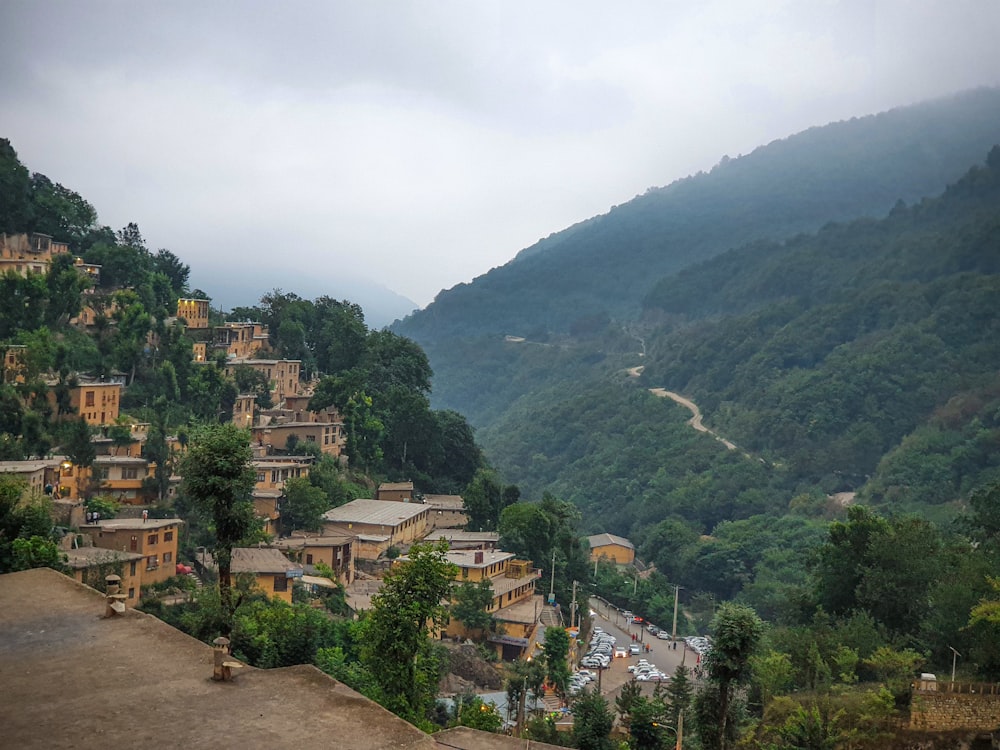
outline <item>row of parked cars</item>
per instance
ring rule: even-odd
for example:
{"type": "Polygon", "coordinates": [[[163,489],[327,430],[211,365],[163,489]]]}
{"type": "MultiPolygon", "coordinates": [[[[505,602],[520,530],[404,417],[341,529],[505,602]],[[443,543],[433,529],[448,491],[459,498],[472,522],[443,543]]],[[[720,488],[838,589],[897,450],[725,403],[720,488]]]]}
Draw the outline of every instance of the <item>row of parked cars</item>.
{"type": "Polygon", "coordinates": [[[689,636],[684,639],[687,646],[701,655],[707,654],[711,649],[711,644],[708,638],[704,636],[689,636]]]}
{"type": "Polygon", "coordinates": [[[576,695],[590,683],[596,679],[596,673],[588,669],[581,669],[572,675],[569,682],[568,691],[569,695],[576,695]]]}
{"type": "Polygon", "coordinates": [[[616,638],[597,626],[593,631],[589,649],[581,662],[581,666],[591,668],[607,668],[615,654],[616,646],[616,638]]]}
{"type": "Polygon", "coordinates": [[[640,659],[637,664],[628,666],[628,670],[636,681],[663,681],[669,679],[668,675],[653,664],[644,659],[640,659]]]}

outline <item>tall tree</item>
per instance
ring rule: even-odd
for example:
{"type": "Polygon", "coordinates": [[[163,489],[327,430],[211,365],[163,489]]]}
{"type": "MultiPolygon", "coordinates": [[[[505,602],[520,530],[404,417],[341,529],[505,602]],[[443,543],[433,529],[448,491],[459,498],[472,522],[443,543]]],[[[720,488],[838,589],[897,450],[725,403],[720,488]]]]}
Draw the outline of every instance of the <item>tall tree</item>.
{"type": "Polygon", "coordinates": [[[188,451],[181,464],[184,491],[188,498],[200,512],[210,518],[214,526],[215,542],[213,551],[219,572],[220,595],[227,633],[232,629],[234,608],[232,597],[231,561],[233,548],[250,535],[257,526],[251,495],[256,476],[251,464],[252,456],[249,433],[231,424],[217,424],[204,426],[192,439],[188,451]]]}
{"type": "Polygon", "coordinates": [[[718,721],[719,749],[724,750],[730,746],[728,739],[730,735],[730,708],[736,689],[747,682],[751,674],[750,659],[763,633],[763,624],[755,612],[749,607],[732,603],[723,603],[717,612],[713,622],[713,647],[707,660],[709,678],[718,690],[718,721]]]}
{"type": "Polygon", "coordinates": [[[613,724],[614,716],[605,698],[596,692],[585,691],[573,704],[573,713],[574,717],[573,734],[574,746],[580,750],[613,750],[614,746],[610,737],[613,724]]]}
{"type": "Polygon", "coordinates": [[[569,666],[567,661],[569,652],[569,637],[566,631],[560,627],[548,627],[545,631],[545,637],[544,650],[547,674],[549,680],[559,694],[565,694],[569,677],[569,666]]]}
{"type": "Polygon", "coordinates": [[[379,701],[396,714],[412,722],[424,723],[437,691],[437,663],[430,651],[428,627],[441,623],[446,615],[446,609],[442,604],[448,597],[458,567],[446,560],[447,541],[433,545],[417,544],[412,547],[406,559],[396,563],[384,579],[381,589],[372,599],[372,609],[365,626],[365,639],[361,654],[363,662],[377,682],[379,701]]]}

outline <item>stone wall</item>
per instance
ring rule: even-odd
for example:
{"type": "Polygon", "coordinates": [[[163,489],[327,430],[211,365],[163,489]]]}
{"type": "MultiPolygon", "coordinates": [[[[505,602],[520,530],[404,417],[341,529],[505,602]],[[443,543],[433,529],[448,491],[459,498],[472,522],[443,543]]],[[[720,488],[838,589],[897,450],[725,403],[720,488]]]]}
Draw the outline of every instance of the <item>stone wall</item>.
{"type": "Polygon", "coordinates": [[[941,683],[936,690],[916,690],[912,698],[910,716],[910,729],[929,731],[970,730],[992,731],[1000,729],[1000,690],[997,685],[978,684],[941,683]]]}

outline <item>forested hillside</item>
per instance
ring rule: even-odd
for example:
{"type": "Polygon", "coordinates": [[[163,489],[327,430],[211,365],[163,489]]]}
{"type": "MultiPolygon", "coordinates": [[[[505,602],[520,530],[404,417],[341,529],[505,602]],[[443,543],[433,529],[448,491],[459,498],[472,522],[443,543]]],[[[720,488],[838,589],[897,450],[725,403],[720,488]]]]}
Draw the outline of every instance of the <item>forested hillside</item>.
{"type": "MultiPolygon", "coordinates": [[[[937,192],[958,177],[1000,139],[1000,90],[977,90],[954,97],[811,129],[759,148],[747,156],[723,159],[714,169],[649,191],[598,216],[555,234],[522,251],[514,260],[470,282],[440,293],[429,307],[400,322],[395,329],[422,343],[481,334],[511,334],[536,337],[542,331],[565,332],[598,319],[628,317],[637,312],[641,301],[657,280],[695,262],[756,239],[788,237],[798,232],[815,230],[827,222],[884,214],[900,199],[909,202],[937,192]]],[[[454,406],[449,395],[447,391],[438,397],[454,406]]],[[[432,357],[438,375],[445,367],[432,357]]]]}
{"type": "Polygon", "coordinates": [[[864,489],[874,500],[915,505],[953,503],[995,474],[1000,457],[994,416],[1000,360],[1000,149],[993,150],[985,167],[975,168],[942,195],[909,208],[898,206],[885,220],[860,220],[782,243],[760,243],[727,253],[666,281],[647,302],[654,320],[665,317],[656,300],[667,299],[671,321],[645,333],[646,354],[605,356],[605,364],[644,365],[641,377],[632,378],[610,367],[581,370],[577,382],[525,396],[497,422],[482,431],[484,443],[508,476],[517,477],[529,493],[548,489],[573,499],[596,524],[642,537],[649,523],[676,514],[708,531],[721,520],[784,512],[792,495],[806,487],[828,492],[864,489]],[[672,402],[655,398],[645,390],[659,385],[687,394],[701,406],[711,427],[740,445],[735,452],[683,423],[690,414],[672,402]],[[929,464],[917,452],[934,454],[929,464]]]}

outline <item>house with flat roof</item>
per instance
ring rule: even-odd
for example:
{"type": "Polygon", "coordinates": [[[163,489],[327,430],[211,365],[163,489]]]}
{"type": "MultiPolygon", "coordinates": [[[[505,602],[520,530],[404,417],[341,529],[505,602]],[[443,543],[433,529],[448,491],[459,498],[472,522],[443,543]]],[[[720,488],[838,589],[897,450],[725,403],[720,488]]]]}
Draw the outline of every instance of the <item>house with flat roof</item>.
{"type": "Polygon", "coordinates": [[[258,359],[247,357],[229,358],[222,367],[229,377],[233,377],[237,367],[245,366],[258,372],[263,373],[271,385],[271,396],[274,403],[280,403],[286,395],[293,395],[299,392],[301,369],[301,360],[285,360],[258,359]]]}
{"type": "Polygon", "coordinates": [[[174,575],[176,569],[179,531],[183,521],[178,518],[161,519],[143,518],[119,518],[99,521],[81,526],[79,531],[89,534],[94,546],[105,549],[139,554],[144,558],[142,574],[143,585],[161,582],[174,575]]]}
{"type": "Polygon", "coordinates": [[[343,534],[327,533],[314,535],[296,531],[292,536],[275,541],[273,546],[286,554],[290,559],[301,564],[306,573],[315,574],[317,564],[322,563],[331,568],[336,575],[339,582],[346,587],[351,585],[355,579],[355,565],[357,538],[354,534],[343,534]]]}
{"type": "Polygon", "coordinates": [[[407,481],[405,482],[384,482],[380,484],[376,492],[376,499],[386,501],[409,502],[414,502],[415,498],[415,491],[413,482],[407,481]]]}
{"type": "Polygon", "coordinates": [[[46,493],[46,487],[51,492],[60,483],[61,473],[61,458],[56,457],[47,459],[16,461],[0,461],[0,474],[10,475],[24,482],[26,495],[36,494],[40,495],[46,493]]]}
{"type": "Polygon", "coordinates": [[[139,601],[142,583],[144,554],[96,547],[80,547],[63,551],[67,558],[66,563],[71,570],[74,579],[93,588],[102,588],[107,575],[114,574],[121,576],[121,592],[127,595],[126,606],[135,607],[139,601]]]}
{"type": "Polygon", "coordinates": [[[469,518],[464,505],[464,499],[458,495],[447,495],[429,494],[423,496],[423,501],[430,509],[430,524],[433,529],[462,529],[468,524],[469,518]]]}
{"type": "Polygon", "coordinates": [[[393,546],[405,545],[422,538],[427,532],[429,509],[423,504],[365,499],[356,499],[342,506],[327,511],[323,516],[324,533],[348,533],[359,537],[358,556],[363,559],[373,559],[393,546]]]}
{"type": "Polygon", "coordinates": [[[265,548],[234,548],[232,552],[231,571],[233,575],[245,574],[254,576],[256,587],[266,593],[269,597],[281,599],[291,604],[293,583],[294,579],[301,578],[303,571],[302,566],[292,562],[277,549],[265,548]]]}
{"type": "Polygon", "coordinates": [[[495,550],[499,542],[499,532],[468,531],[457,529],[436,529],[428,534],[423,540],[427,542],[447,541],[451,550],[495,550]]]}
{"type": "Polygon", "coordinates": [[[94,459],[91,469],[92,477],[100,483],[100,491],[110,496],[120,503],[135,505],[142,505],[154,500],[155,490],[149,490],[144,485],[145,480],[154,476],[156,465],[141,457],[109,455],[99,455],[94,459]]]}
{"type": "Polygon", "coordinates": [[[633,544],[627,538],[605,533],[589,536],[588,540],[590,551],[590,559],[592,563],[602,559],[612,562],[618,565],[628,565],[634,563],[635,551],[633,544]]]}
{"type": "Polygon", "coordinates": [[[493,597],[487,610],[503,627],[500,633],[470,632],[461,621],[452,618],[443,631],[446,636],[464,638],[485,636],[496,649],[499,657],[509,660],[519,658],[525,654],[534,637],[540,607],[535,595],[535,587],[542,571],[533,567],[531,561],[516,559],[515,554],[497,550],[448,550],[445,559],[459,567],[455,581],[477,583],[486,579],[490,582],[493,597]]]}
{"type": "Polygon", "coordinates": [[[206,299],[192,298],[179,298],[177,302],[176,311],[176,317],[184,319],[189,329],[205,329],[209,328],[209,322],[210,300],[206,299]]]}

